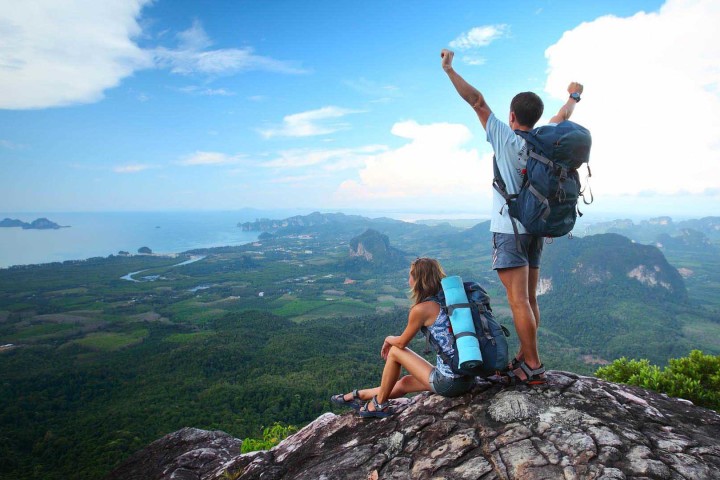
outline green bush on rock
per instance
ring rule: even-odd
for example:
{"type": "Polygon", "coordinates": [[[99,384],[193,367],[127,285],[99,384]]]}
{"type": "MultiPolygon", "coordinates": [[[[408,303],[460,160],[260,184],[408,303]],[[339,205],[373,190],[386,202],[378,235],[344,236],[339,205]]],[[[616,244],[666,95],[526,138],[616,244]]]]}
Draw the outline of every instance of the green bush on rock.
{"type": "Polygon", "coordinates": [[[648,360],[629,360],[623,357],[604,367],[599,368],[596,373],[597,377],[610,381],[633,385],[663,393],[673,397],[683,398],[691,401],[697,405],[720,411],[720,356],[706,355],[698,350],[693,350],[688,357],[670,359],[668,366],[662,369],[655,365],[650,364],[648,360]]]}
{"type": "Polygon", "coordinates": [[[242,441],[241,453],[246,453],[259,450],[268,450],[290,435],[298,431],[298,427],[291,425],[284,426],[279,422],[275,422],[272,426],[264,428],[263,432],[262,439],[246,438],[242,441]]]}

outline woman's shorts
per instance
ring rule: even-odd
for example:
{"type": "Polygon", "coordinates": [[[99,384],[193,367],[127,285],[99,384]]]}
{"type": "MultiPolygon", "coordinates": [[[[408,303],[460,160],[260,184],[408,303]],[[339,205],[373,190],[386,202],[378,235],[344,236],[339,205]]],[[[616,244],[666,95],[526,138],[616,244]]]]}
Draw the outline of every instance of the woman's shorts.
{"type": "Polygon", "coordinates": [[[461,395],[468,392],[473,386],[475,382],[473,377],[467,376],[454,378],[445,376],[434,367],[431,372],[429,378],[429,382],[432,393],[433,392],[446,397],[453,397],[461,395]]]}

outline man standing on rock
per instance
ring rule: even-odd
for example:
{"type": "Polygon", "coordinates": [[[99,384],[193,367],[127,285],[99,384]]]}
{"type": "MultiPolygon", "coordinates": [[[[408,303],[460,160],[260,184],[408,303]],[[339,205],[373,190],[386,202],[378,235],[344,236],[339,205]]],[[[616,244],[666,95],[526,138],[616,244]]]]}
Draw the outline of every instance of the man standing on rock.
{"type": "MultiPolygon", "coordinates": [[[[517,242],[504,198],[494,190],[490,229],[493,233],[493,265],[506,291],[520,345],[519,351],[512,362],[505,380],[510,384],[527,384],[532,385],[545,383],[545,369],[540,360],[537,345],[537,330],[541,321],[536,294],[543,243],[543,239],[526,233],[521,223],[517,222],[518,236],[517,242]]],[[[493,113],[480,92],[464,80],[452,67],[453,52],[444,48],[441,53],[442,66],[458,93],[476,112],[494,150],[499,172],[506,185],[509,194],[517,194],[520,188],[528,156],[528,149],[525,141],[515,130],[530,131],[543,114],[544,106],[539,96],[532,92],[523,92],[516,95],[510,103],[509,124],[502,123],[493,113]]],[[[569,119],[583,90],[582,84],[572,82],[568,88],[569,98],[549,123],[557,123],[569,119]]]]}

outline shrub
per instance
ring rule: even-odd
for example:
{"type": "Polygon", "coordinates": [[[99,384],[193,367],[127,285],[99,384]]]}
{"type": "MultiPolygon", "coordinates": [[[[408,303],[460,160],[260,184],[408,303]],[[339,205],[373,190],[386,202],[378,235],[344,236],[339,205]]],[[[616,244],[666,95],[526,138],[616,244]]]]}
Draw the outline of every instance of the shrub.
{"type": "Polygon", "coordinates": [[[706,355],[698,350],[693,350],[688,357],[670,359],[668,366],[663,369],[650,364],[648,360],[629,360],[623,357],[604,367],[599,368],[596,373],[598,377],[610,381],[638,386],[676,397],[687,399],[698,405],[720,411],[720,356],[706,355]]]}
{"type": "Polygon", "coordinates": [[[263,432],[262,439],[246,438],[242,441],[241,453],[246,453],[259,450],[268,450],[290,435],[298,431],[298,427],[291,425],[284,426],[280,423],[276,422],[272,426],[264,428],[263,432]]]}

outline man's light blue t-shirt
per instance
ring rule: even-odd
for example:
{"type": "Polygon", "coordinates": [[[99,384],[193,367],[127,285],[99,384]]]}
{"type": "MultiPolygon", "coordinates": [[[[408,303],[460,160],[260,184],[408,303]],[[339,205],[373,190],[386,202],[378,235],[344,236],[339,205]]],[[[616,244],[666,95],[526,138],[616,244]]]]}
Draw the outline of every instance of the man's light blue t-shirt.
{"type": "MultiPolygon", "coordinates": [[[[486,124],[487,139],[494,150],[499,171],[506,185],[508,193],[514,194],[519,191],[522,181],[522,170],[526,168],[528,154],[526,141],[519,136],[506,124],[497,119],[495,115],[491,113],[486,124]]],[[[493,203],[490,228],[491,232],[514,234],[513,228],[505,201],[499,193],[493,189],[493,203]]],[[[520,235],[527,232],[519,221],[515,221],[520,235]]]]}

